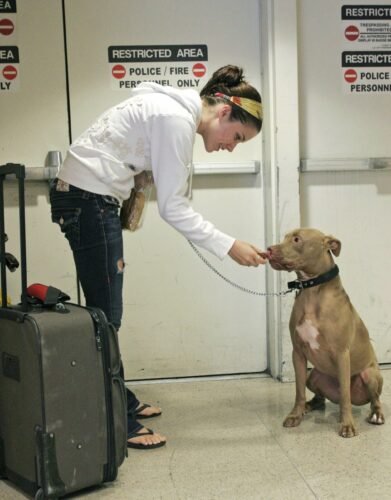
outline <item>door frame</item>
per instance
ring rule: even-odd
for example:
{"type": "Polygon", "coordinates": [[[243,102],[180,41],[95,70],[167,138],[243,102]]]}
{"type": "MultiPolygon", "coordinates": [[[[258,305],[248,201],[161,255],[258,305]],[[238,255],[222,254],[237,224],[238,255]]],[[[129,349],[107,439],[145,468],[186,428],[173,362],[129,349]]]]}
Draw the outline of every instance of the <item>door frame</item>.
{"type": "MultiPolygon", "coordinates": [[[[264,106],[263,143],[263,171],[265,191],[265,216],[266,242],[270,244],[280,241],[284,234],[300,226],[299,169],[300,162],[299,141],[298,63],[297,36],[297,9],[296,0],[260,0],[261,25],[262,89],[264,106]]],[[[269,370],[272,376],[283,381],[292,380],[294,375],[291,359],[291,344],[288,325],[293,298],[289,295],[268,297],[267,303],[268,347],[269,370]]],[[[268,266],[266,281],[268,292],[277,293],[286,289],[287,272],[277,273],[268,266]]]]}

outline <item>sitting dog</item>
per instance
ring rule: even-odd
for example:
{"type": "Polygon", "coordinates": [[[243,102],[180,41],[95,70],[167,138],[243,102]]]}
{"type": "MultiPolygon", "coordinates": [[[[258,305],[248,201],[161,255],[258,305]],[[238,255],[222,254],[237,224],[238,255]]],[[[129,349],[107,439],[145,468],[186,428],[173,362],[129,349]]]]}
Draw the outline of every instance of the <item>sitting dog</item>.
{"type": "Polygon", "coordinates": [[[282,243],[269,247],[266,254],[272,268],[276,270],[295,271],[298,279],[288,285],[298,289],[290,320],[290,330],[293,347],[293,359],[296,381],[296,400],[293,408],[282,424],[286,427],[298,426],[306,412],[325,407],[325,398],[339,405],[341,421],[339,435],[343,437],[352,437],[358,434],[353,418],[351,405],[363,405],[370,402],[370,414],[367,421],[373,424],[384,424],[384,418],[379,397],[381,393],[383,381],[366,327],[351,303],[342,285],[332,254],[339,256],[341,249],[341,242],[332,236],[328,236],[317,230],[308,228],[295,230],[286,235],[282,243]],[[306,403],[305,395],[306,385],[315,395],[312,400],[306,403]],[[312,364],[313,368],[307,376],[307,360],[312,364]]]}

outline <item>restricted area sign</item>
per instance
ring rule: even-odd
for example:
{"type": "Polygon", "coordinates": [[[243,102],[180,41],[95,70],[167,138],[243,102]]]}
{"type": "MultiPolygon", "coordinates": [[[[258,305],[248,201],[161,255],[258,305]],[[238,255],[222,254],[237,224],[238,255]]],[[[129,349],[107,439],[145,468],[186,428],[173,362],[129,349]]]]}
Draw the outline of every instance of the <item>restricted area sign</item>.
{"type": "Polygon", "coordinates": [[[341,6],[341,71],[344,93],[355,94],[391,94],[391,7],[389,3],[368,2],[354,4],[350,3],[341,6]]]}
{"type": "Polygon", "coordinates": [[[208,58],[208,49],[206,45],[155,45],[139,46],[125,45],[121,46],[113,45],[108,47],[108,61],[110,65],[112,90],[120,90],[133,89],[141,83],[148,81],[157,83],[163,86],[172,86],[180,88],[187,88],[200,89],[202,85],[201,81],[206,75],[207,71],[206,62],[208,58]]]}
{"type": "Polygon", "coordinates": [[[20,62],[19,53],[19,49],[16,44],[17,40],[17,0],[0,0],[0,94],[14,92],[20,88],[19,64],[20,62]]]}

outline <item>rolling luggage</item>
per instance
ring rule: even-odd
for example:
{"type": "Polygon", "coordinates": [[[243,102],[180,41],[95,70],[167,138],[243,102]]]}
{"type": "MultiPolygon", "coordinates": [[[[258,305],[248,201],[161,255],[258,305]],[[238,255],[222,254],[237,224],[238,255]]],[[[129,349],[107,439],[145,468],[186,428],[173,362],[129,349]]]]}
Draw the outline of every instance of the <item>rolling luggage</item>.
{"type": "MultiPolygon", "coordinates": [[[[120,357],[116,329],[107,321],[103,311],[64,302],[64,294],[51,294],[50,300],[30,300],[27,290],[24,190],[25,169],[22,165],[7,164],[0,167],[0,244],[2,306],[0,310],[0,475],[13,482],[24,491],[35,498],[57,498],[82,489],[115,479],[119,467],[127,454],[127,427],[125,387],[120,374],[120,357]],[[7,175],[15,175],[19,183],[22,296],[20,305],[7,307],[7,288],[6,279],[3,181],[7,175]]],[[[42,285],[32,288],[43,290],[42,285]]]]}

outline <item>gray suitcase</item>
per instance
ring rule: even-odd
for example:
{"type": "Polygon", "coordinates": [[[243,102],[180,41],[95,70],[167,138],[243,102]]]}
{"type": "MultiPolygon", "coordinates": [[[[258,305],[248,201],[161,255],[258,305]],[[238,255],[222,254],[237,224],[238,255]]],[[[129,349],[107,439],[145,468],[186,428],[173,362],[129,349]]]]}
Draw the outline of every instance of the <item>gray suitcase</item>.
{"type": "Polygon", "coordinates": [[[113,326],[108,323],[103,311],[62,302],[52,301],[51,305],[31,304],[27,295],[24,205],[24,166],[9,164],[0,167],[0,255],[5,256],[3,181],[8,174],[15,174],[19,182],[22,293],[21,304],[11,307],[6,306],[7,290],[5,260],[1,258],[2,307],[0,311],[0,475],[10,480],[28,494],[37,498],[58,498],[76,491],[116,479],[118,469],[127,454],[127,427],[125,386],[120,374],[120,357],[117,334],[113,326]]]}

